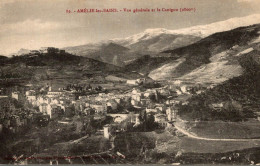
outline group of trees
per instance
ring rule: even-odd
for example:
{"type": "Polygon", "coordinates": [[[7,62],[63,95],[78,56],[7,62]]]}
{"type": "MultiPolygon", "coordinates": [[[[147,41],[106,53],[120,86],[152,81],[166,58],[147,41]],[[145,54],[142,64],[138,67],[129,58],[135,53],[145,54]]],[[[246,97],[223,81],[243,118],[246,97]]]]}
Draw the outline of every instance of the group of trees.
{"type": "Polygon", "coordinates": [[[244,120],[256,117],[254,113],[259,106],[260,98],[260,70],[259,62],[256,60],[259,54],[257,51],[253,51],[248,54],[244,55],[239,59],[240,65],[244,68],[244,72],[241,76],[233,78],[217,86],[212,89],[207,90],[206,92],[199,95],[195,95],[189,100],[189,104],[183,106],[179,104],[180,111],[180,115],[185,118],[191,119],[212,120],[238,121],[244,120]],[[223,107],[218,109],[214,109],[209,106],[215,103],[223,103],[223,107]]]}
{"type": "Polygon", "coordinates": [[[180,111],[179,112],[180,116],[183,118],[191,120],[198,120],[209,121],[213,120],[234,121],[240,121],[245,120],[249,118],[253,118],[254,116],[252,110],[248,110],[244,109],[240,102],[233,100],[231,96],[227,99],[219,98],[217,94],[216,96],[212,95],[206,93],[206,94],[197,95],[190,99],[188,105],[183,105],[181,104],[177,105],[180,111]],[[222,103],[224,107],[214,108],[211,106],[215,103],[222,103]]]}
{"type": "Polygon", "coordinates": [[[159,124],[155,122],[155,119],[153,115],[151,114],[146,114],[148,113],[144,110],[145,111],[140,112],[139,117],[138,117],[140,121],[140,125],[137,127],[142,131],[152,131],[157,128],[158,128],[159,125],[157,125],[159,124]]]}
{"type": "Polygon", "coordinates": [[[158,123],[155,122],[155,119],[153,115],[151,114],[147,114],[145,110],[144,110],[140,112],[137,118],[138,118],[140,123],[137,125],[136,126],[134,122],[133,124],[131,121],[134,117],[135,119],[135,115],[131,115],[131,113],[129,117],[120,123],[121,128],[125,130],[126,131],[145,132],[152,131],[158,128],[159,127],[158,123]]]}

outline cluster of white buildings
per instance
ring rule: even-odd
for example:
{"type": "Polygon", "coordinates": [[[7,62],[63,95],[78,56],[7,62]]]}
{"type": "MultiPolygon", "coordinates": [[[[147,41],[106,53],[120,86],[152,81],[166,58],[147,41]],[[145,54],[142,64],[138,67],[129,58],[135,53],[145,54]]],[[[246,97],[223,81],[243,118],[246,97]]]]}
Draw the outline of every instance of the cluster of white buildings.
{"type": "Polygon", "coordinates": [[[170,124],[168,123],[174,121],[177,117],[177,110],[174,106],[175,104],[179,104],[181,102],[173,98],[177,97],[177,96],[176,92],[171,92],[168,87],[165,87],[161,88],[149,89],[143,92],[142,92],[138,89],[133,89],[131,93],[131,104],[135,107],[145,108],[146,113],[154,115],[155,121],[156,122],[160,124],[161,126],[165,127],[170,124]],[[169,97],[164,103],[158,103],[159,98],[158,94],[169,97]],[[151,100],[151,96],[153,96],[154,100],[151,100]]]}
{"type": "Polygon", "coordinates": [[[67,105],[66,104],[69,98],[67,97],[65,97],[65,93],[61,91],[48,91],[46,95],[36,95],[36,92],[33,90],[28,90],[30,91],[26,91],[25,96],[28,102],[34,106],[34,107],[38,107],[40,111],[41,112],[46,115],[49,115],[51,119],[57,110],[61,110],[65,111],[67,105]]]}
{"type": "MultiPolygon", "coordinates": [[[[38,107],[40,111],[44,114],[49,115],[51,119],[52,118],[55,111],[60,110],[66,111],[66,110],[68,106],[72,106],[76,109],[74,110],[84,113],[88,114],[87,113],[89,109],[93,109],[97,114],[102,114],[106,115],[108,109],[116,110],[117,109],[119,104],[121,104],[122,99],[128,96],[130,97],[130,95],[126,94],[120,94],[116,95],[112,93],[104,94],[106,93],[101,93],[93,95],[83,96],[79,96],[78,100],[75,99],[75,95],[73,93],[65,91],[52,91],[50,87],[49,90],[46,95],[36,95],[36,92],[33,90],[26,91],[25,96],[27,101],[35,107],[38,107]]],[[[18,99],[18,96],[16,92],[12,92],[12,97],[18,99]]]]}
{"type": "MultiPolygon", "coordinates": [[[[50,115],[50,118],[55,118],[54,114],[58,111],[66,111],[68,107],[74,107],[75,112],[79,112],[84,113],[87,115],[91,114],[95,114],[104,115],[123,112],[125,110],[118,110],[120,105],[124,102],[128,102],[134,107],[141,110],[145,109],[147,113],[153,114],[155,118],[155,121],[165,126],[169,121],[173,121],[176,117],[176,110],[173,106],[180,102],[174,98],[178,95],[176,92],[169,90],[169,87],[165,87],[161,88],[148,89],[143,91],[137,88],[133,88],[130,92],[118,94],[110,93],[102,93],[90,95],[83,96],[79,96],[77,100],[75,99],[75,95],[71,92],[61,90],[57,91],[52,91],[50,87],[46,95],[36,95],[36,92],[33,90],[26,91],[25,95],[28,102],[34,106],[39,108],[39,111],[46,115],[50,115]],[[158,103],[158,94],[169,97],[164,103],[158,103]]],[[[19,95],[14,92],[11,97],[18,99],[19,95]]],[[[125,118],[119,117],[117,121],[121,122],[125,118]]],[[[180,89],[184,92],[186,91],[184,87],[180,89]]]]}

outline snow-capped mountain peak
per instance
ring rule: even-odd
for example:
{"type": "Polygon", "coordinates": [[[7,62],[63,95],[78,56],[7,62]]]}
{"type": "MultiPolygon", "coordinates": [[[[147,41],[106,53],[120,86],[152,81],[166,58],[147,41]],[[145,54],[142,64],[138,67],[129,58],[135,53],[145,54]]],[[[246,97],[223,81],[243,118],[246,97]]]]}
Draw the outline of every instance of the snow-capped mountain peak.
{"type": "Polygon", "coordinates": [[[206,25],[200,25],[182,29],[173,30],[169,31],[172,33],[183,34],[187,34],[194,35],[202,37],[206,37],[214,33],[231,30],[242,26],[247,26],[260,23],[260,14],[253,14],[255,15],[251,15],[243,17],[239,17],[231,18],[227,20],[213,23],[206,25]]]}
{"type": "Polygon", "coordinates": [[[156,28],[154,29],[146,29],[144,32],[144,33],[149,34],[156,34],[167,33],[170,31],[164,28],[156,28]]]}
{"type": "Polygon", "coordinates": [[[147,29],[143,32],[130,36],[126,38],[119,38],[113,39],[113,41],[118,42],[123,41],[127,42],[127,45],[130,45],[138,42],[142,40],[147,40],[162,34],[170,34],[170,31],[166,29],[162,28],[156,28],[154,29],[147,29]]]}
{"type": "Polygon", "coordinates": [[[231,30],[242,26],[247,26],[260,23],[260,14],[253,14],[255,15],[251,15],[243,17],[237,17],[222,21],[209,24],[205,25],[199,25],[191,27],[174,30],[170,30],[162,28],[148,29],[147,29],[143,32],[130,36],[126,38],[121,38],[113,39],[113,41],[117,42],[121,42],[123,41],[127,43],[127,45],[129,45],[133,44],[142,40],[147,40],[162,34],[181,35],[190,35],[200,37],[206,37],[214,33],[231,30]]]}

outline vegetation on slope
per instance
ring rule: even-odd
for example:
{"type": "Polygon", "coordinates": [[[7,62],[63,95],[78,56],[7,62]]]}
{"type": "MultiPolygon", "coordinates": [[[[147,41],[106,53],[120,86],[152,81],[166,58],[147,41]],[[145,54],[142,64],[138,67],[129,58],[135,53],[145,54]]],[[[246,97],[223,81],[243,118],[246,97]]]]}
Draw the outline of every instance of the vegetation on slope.
{"type": "MultiPolygon", "coordinates": [[[[88,79],[100,77],[104,77],[110,74],[115,75],[119,75],[125,78],[129,78],[128,77],[127,71],[124,72],[121,67],[116,66],[85,57],[77,56],[66,53],[52,53],[42,54],[28,54],[20,56],[14,56],[10,58],[3,58],[0,60],[1,64],[0,71],[0,81],[10,81],[20,82],[17,80],[34,80],[36,81],[52,79],[88,79]]],[[[128,75],[132,78],[136,78],[141,76],[135,73],[132,73],[128,75]]]]}
{"type": "Polygon", "coordinates": [[[188,119],[213,120],[236,121],[246,120],[248,118],[256,117],[255,116],[254,112],[259,111],[260,104],[260,65],[258,60],[260,55],[258,51],[254,51],[244,55],[240,58],[240,62],[241,66],[245,69],[244,74],[240,76],[229,80],[213,88],[208,90],[204,93],[194,96],[189,100],[189,104],[185,106],[180,106],[180,114],[183,118],[188,119]],[[223,107],[217,110],[212,108],[212,104],[216,104],[217,103],[223,103],[223,107]]]}

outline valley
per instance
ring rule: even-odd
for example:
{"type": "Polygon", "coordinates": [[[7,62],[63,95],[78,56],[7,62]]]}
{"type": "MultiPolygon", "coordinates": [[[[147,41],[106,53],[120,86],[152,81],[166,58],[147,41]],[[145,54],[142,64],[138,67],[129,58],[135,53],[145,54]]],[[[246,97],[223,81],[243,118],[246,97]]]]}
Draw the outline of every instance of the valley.
{"type": "Polygon", "coordinates": [[[49,47],[33,50],[21,49],[10,57],[0,55],[0,163],[9,164],[110,164],[229,164],[259,164],[260,142],[260,35],[259,14],[242,18],[235,18],[215,23],[176,30],[168,30],[163,28],[147,29],[143,32],[124,38],[119,38],[82,45],[61,48],[49,47]],[[248,21],[252,16],[257,19],[248,21]]]}

